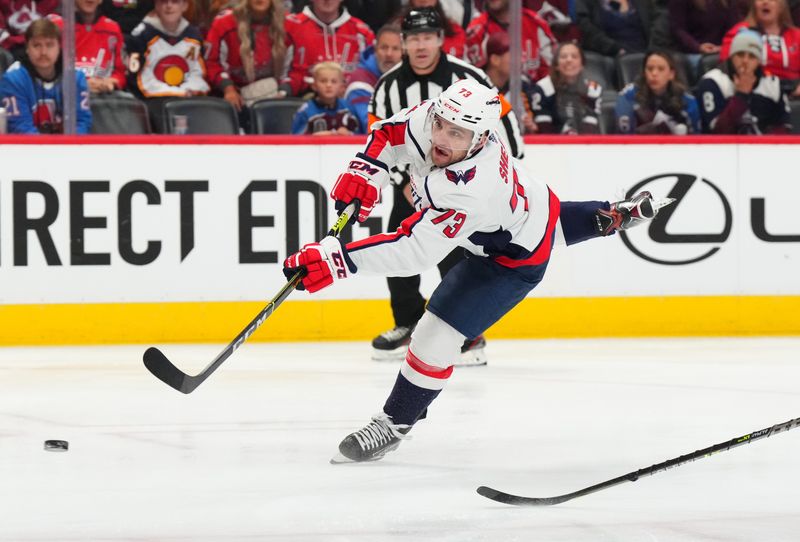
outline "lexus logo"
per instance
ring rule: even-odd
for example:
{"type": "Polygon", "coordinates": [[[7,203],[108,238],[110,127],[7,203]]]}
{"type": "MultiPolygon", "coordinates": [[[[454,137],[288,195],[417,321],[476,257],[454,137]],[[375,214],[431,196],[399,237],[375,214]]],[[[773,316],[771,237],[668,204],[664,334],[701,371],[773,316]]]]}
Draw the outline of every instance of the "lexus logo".
{"type": "Polygon", "coordinates": [[[707,179],[684,173],[665,173],[648,178],[633,186],[625,196],[629,198],[645,188],[658,197],[675,197],[676,202],[660,210],[655,220],[651,222],[645,233],[644,229],[619,232],[626,247],[639,257],[650,262],[663,265],[685,265],[699,262],[714,255],[728,238],[732,228],[732,211],[729,201],[719,188],[707,179]],[[670,222],[675,217],[681,217],[673,221],[671,229],[670,222]],[[684,231],[688,224],[689,229],[684,231]]]}

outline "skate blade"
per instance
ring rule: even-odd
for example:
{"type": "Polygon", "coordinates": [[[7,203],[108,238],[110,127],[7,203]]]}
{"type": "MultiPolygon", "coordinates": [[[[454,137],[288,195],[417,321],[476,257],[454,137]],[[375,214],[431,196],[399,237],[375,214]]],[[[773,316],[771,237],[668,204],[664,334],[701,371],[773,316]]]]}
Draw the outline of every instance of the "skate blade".
{"type": "Polygon", "coordinates": [[[481,348],[476,350],[469,350],[461,354],[458,362],[453,365],[456,367],[462,367],[485,366],[488,362],[488,358],[486,355],[485,350],[481,348]]]}
{"type": "Polygon", "coordinates": [[[398,362],[404,360],[408,349],[407,344],[392,350],[383,350],[373,349],[371,357],[372,361],[381,362],[398,362]]]}
{"type": "Polygon", "coordinates": [[[346,457],[342,454],[338,452],[335,456],[330,459],[330,464],[335,465],[339,464],[356,463],[356,462],[346,457]]]}

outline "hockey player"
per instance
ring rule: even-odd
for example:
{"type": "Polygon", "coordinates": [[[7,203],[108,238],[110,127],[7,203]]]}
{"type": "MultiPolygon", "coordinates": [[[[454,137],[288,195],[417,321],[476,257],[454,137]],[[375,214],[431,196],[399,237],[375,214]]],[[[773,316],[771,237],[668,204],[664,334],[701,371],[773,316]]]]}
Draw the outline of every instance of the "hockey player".
{"type": "Polygon", "coordinates": [[[434,100],[426,100],[378,124],[369,137],[365,149],[352,159],[346,172],[340,174],[330,194],[339,208],[352,200],[360,201],[359,222],[366,219],[389,180],[389,168],[396,164],[408,164],[416,212],[394,233],[376,235],[344,245],[334,236],[307,245],[284,261],[285,272],[293,275],[300,267],[307,271],[301,285],[311,293],[356,274],[411,275],[433,266],[455,247],[463,247],[467,255],[443,279],[431,297],[426,312],[414,330],[405,361],[382,411],[365,427],[347,436],[339,446],[340,454],[333,462],[378,460],[399,445],[447,383],[464,340],[481,334],[523,299],[543,279],[553,244],[560,240],[569,245],[623,229],[652,218],[665,202],[655,202],[648,192],[615,204],[599,201],[561,202],[547,186],[531,180],[496,133],[502,111],[498,92],[470,79],[455,82],[434,100]]]}
{"type": "MultiPolygon", "coordinates": [[[[63,133],[63,94],[61,90],[62,63],[60,46],[61,40],[61,33],[56,23],[49,19],[38,19],[29,25],[25,33],[26,59],[13,64],[5,74],[0,82],[0,98],[7,113],[8,132],[20,134],[42,134],[63,133]]],[[[77,97],[76,112],[76,131],[80,134],[88,133],[91,127],[92,118],[89,102],[89,94],[85,74],[76,70],[77,97]]]]}

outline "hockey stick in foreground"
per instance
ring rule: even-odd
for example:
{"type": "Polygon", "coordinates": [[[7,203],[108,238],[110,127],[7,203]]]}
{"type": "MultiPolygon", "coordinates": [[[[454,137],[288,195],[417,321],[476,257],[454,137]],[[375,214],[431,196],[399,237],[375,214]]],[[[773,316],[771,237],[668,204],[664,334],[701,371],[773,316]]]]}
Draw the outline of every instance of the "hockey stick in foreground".
{"type": "MultiPolygon", "coordinates": [[[[250,337],[295,289],[305,274],[302,270],[294,274],[279,292],[269,302],[235,339],[228,344],[213,361],[198,374],[193,376],[180,371],[158,348],[151,347],[146,350],[143,356],[144,364],[153,375],[171,387],[185,394],[191,393],[203,382],[250,337]]],[[[327,235],[332,236],[338,236],[353,217],[357,216],[359,202],[355,200],[343,210],[327,235]]]]}
{"type": "Polygon", "coordinates": [[[800,427],[800,418],[796,418],[787,422],[778,424],[701,450],[659,463],[583,489],[575,492],[553,497],[540,498],[516,496],[484,486],[478,487],[477,492],[481,495],[495,501],[506,504],[525,506],[545,506],[558,504],[628,482],[634,482],[643,477],[648,476],[727,450],[798,427],[800,427]]]}

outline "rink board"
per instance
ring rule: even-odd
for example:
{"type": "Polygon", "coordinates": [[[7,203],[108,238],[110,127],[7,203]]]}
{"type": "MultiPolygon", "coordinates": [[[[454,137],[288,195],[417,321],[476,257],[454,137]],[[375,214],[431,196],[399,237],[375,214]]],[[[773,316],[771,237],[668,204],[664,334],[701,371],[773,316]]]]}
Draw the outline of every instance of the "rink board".
{"type": "MultiPolygon", "coordinates": [[[[34,139],[10,139],[0,149],[0,344],[52,344],[227,341],[241,329],[283,284],[280,262],[297,247],[322,235],[336,215],[326,195],[334,178],[359,148],[358,139],[192,138],[131,138],[34,139]]],[[[797,138],[743,139],[697,138],[689,139],[590,138],[529,140],[524,167],[536,178],[548,183],[562,200],[579,199],[615,200],[628,191],[648,190],[681,199],[672,213],[649,228],[634,229],[629,234],[556,249],[544,283],[489,333],[496,337],[800,334],[800,218],[795,211],[800,191],[796,181],[797,138]]],[[[391,325],[385,282],[380,276],[344,281],[314,297],[297,292],[254,338],[265,340],[367,339],[391,325]]],[[[355,240],[384,230],[391,204],[391,189],[371,221],[347,234],[355,240]]],[[[437,273],[423,274],[423,293],[429,294],[437,283],[437,273]]]]}

